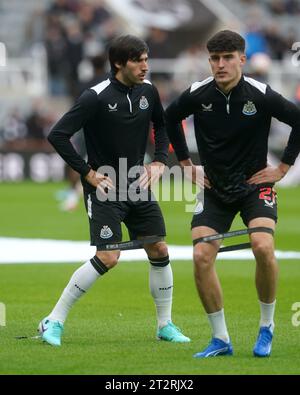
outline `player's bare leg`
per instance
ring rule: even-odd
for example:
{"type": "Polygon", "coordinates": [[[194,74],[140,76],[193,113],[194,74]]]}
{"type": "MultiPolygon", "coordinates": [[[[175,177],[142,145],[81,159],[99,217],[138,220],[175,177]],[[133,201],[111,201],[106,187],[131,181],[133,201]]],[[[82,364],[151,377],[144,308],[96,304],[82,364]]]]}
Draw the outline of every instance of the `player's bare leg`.
{"type": "MultiPolygon", "coordinates": [[[[223,307],[223,298],[221,286],[215,269],[215,261],[220,244],[219,240],[208,243],[199,243],[194,246],[193,258],[194,260],[194,273],[197,290],[205,310],[209,314],[221,310],[223,307]]],[[[192,228],[192,236],[193,240],[202,237],[218,233],[211,228],[203,226],[192,228]]]]}

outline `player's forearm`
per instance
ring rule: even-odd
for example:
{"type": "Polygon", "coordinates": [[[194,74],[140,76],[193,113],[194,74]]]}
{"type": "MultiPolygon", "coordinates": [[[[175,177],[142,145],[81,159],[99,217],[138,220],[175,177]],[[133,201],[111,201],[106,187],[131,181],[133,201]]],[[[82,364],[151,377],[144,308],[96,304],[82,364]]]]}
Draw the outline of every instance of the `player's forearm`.
{"type": "Polygon", "coordinates": [[[183,119],[184,119],[189,115],[189,111],[183,111],[179,102],[179,98],[169,105],[166,111],[166,127],[168,136],[176,154],[178,161],[181,161],[189,158],[190,157],[182,123],[183,119]]]}
{"type": "Polygon", "coordinates": [[[156,128],[154,132],[155,144],[154,162],[161,162],[165,165],[167,163],[169,142],[166,132],[166,131],[164,126],[160,128],[156,128]]]}
{"type": "Polygon", "coordinates": [[[91,168],[76,151],[70,141],[70,139],[67,135],[55,130],[52,130],[48,137],[48,140],[58,153],[70,167],[79,173],[84,176],[89,172],[91,168]]]}
{"type": "Polygon", "coordinates": [[[283,164],[292,165],[294,164],[299,154],[300,150],[300,120],[298,125],[297,128],[294,127],[291,132],[289,138],[288,143],[285,149],[281,160],[283,164]]]}
{"type": "Polygon", "coordinates": [[[185,160],[186,159],[190,157],[189,152],[181,123],[174,123],[168,120],[167,125],[167,130],[168,136],[173,147],[177,157],[179,161],[185,160]]]}

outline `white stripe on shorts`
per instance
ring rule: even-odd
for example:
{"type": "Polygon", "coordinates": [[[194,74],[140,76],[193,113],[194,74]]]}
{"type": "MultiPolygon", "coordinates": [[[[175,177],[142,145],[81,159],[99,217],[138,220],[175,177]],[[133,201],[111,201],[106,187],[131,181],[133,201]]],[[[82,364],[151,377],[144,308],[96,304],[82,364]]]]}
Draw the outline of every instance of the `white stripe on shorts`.
{"type": "Polygon", "coordinates": [[[87,205],[87,209],[89,218],[92,218],[92,205],[91,194],[88,195],[87,205]]]}

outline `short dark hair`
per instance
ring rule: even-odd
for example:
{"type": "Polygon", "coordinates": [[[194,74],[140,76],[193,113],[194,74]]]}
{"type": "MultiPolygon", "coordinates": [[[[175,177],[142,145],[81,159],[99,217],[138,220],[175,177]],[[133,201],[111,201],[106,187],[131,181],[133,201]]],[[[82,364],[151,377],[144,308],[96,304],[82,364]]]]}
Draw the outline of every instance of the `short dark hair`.
{"type": "Polygon", "coordinates": [[[229,52],[238,51],[244,53],[245,51],[245,41],[243,37],[239,34],[235,32],[228,30],[218,31],[213,37],[211,37],[207,43],[207,48],[209,52],[229,52]]]}
{"type": "Polygon", "coordinates": [[[119,70],[115,67],[115,63],[119,63],[124,66],[125,66],[128,60],[138,60],[143,53],[149,53],[149,48],[145,41],[135,36],[131,35],[124,35],[113,39],[109,47],[109,59],[112,72],[115,73],[119,70]]]}

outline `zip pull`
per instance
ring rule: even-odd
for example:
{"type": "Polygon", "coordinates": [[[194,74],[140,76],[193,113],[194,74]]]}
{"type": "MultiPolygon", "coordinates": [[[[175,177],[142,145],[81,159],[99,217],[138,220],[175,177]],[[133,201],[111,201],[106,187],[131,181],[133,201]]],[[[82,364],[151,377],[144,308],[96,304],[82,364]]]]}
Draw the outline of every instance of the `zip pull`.
{"type": "Polygon", "coordinates": [[[230,99],[232,91],[231,91],[227,97],[222,91],[217,88],[215,89],[218,91],[225,97],[226,101],[226,110],[227,114],[230,114],[230,99]]]}
{"type": "Polygon", "coordinates": [[[132,103],[129,96],[129,93],[127,93],[127,97],[129,104],[130,113],[132,113],[132,103]]]}
{"type": "Polygon", "coordinates": [[[230,97],[232,92],[229,92],[231,93],[227,96],[229,97],[226,97],[227,102],[226,107],[227,113],[230,114],[230,97]]]}

